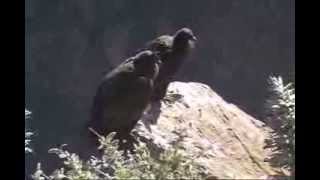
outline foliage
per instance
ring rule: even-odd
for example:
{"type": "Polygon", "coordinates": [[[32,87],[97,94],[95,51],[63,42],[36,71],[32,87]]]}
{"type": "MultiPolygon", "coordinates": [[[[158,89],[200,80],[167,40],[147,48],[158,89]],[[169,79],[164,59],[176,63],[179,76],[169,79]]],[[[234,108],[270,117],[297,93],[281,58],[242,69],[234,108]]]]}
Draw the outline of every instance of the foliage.
{"type": "Polygon", "coordinates": [[[198,179],[203,177],[199,166],[185,156],[176,148],[162,152],[158,158],[152,157],[150,150],[147,148],[146,144],[137,139],[138,145],[135,145],[133,153],[128,152],[126,153],[119,149],[119,141],[114,139],[115,133],[111,133],[105,137],[101,136],[92,130],[99,138],[100,145],[98,148],[103,151],[102,157],[98,158],[93,156],[86,162],[80,159],[79,156],[74,153],[70,153],[64,149],[65,144],[58,148],[49,149],[49,153],[57,154],[59,158],[63,160],[65,166],[56,170],[49,176],[44,173],[41,169],[41,164],[38,164],[36,171],[31,177],[35,180],[60,180],[64,179],[73,180],[103,179],[107,180],[112,179],[198,179]]]}
{"type": "Polygon", "coordinates": [[[283,81],[281,77],[275,77],[271,76],[269,80],[270,88],[271,95],[267,102],[268,115],[267,120],[269,124],[274,130],[272,141],[269,143],[271,147],[276,148],[273,159],[274,162],[277,162],[276,165],[287,169],[292,172],[294,172],[295,160],[295,90],[293,84],[291,83],[284,85],[283,81]]]}
{"type": "MultiPolygon", "coordinates": [[[[33,134],[32,132],[28,131],[27,132],[27,128],[25,128],[25,153],[31,153],[32,151],[32,150],[29,145],[30,145],[31,139],[30,139],[33,134]]],[[[25,110],[25,121],[30,118],[31,112],[26,109],[25,110]]]]}

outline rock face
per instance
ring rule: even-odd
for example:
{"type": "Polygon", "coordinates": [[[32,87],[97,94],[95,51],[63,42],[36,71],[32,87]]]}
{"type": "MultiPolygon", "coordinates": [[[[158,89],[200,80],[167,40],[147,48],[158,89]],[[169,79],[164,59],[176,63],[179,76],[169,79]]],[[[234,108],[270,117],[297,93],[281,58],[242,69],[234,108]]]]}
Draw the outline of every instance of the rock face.
{"type": "Polygon", "coordinates": [[[236,106],[226,102],[208,86],[200,83],[192,83],[172,82],[169,86],[167,96],[170,99],[161,102],[161,104],[153,104],[146,114],[144,115],[135,127],[135,133],[152,148],[158,151],[172,147],[172,143],[182,136],[184,137],[181,142],[185,153],[189,155],[206,168],[208,172],[219,179],[255,179],[277,174],[279,170],[270,166],[264,159],[269,156],[270,150],[264,149],[265,141],[269,135],[269,130],[262,122],[255,119],[241,110],[236,106]]]}

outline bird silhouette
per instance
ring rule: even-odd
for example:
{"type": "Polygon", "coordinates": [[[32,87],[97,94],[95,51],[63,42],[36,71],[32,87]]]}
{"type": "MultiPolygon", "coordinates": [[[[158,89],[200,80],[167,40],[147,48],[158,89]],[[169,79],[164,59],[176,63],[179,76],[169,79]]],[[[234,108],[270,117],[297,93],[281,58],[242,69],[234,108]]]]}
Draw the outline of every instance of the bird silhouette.
{"type": "Polygon", "coordinates": [[[159,55],[162,62],[162,65],[160,69],[159,74],[155,81],[154,90],[152,97],[152,101],[157,101],[163,99],[166,94],[169,83],[171,82],[174,76],[179,70],[185,60],[189,54],[189,53],[193,46],[193,42],[198,41],[194,34],[192,30],[188,28],[182,28],[176,31],[174,35],[164,35],[160,36],[153,40],[147,43],[144,48],[138,50],[138,52],[146,50],[149,50],[159,55]]]}
{"type": "Polygon", "coordinates": [[[147,50],[138,53],[134,56],[127,59],[122,63],[104,76],[96,91],[93,101],[91,112],[91,119],[87,125],[103,135],[107,135],[111,132],[116,132],[119,139],[123,139],[127,138],[147,106],[153,91],[153,85],[158,73],[161,62],[158,56],[152,52],[147,50]]]}

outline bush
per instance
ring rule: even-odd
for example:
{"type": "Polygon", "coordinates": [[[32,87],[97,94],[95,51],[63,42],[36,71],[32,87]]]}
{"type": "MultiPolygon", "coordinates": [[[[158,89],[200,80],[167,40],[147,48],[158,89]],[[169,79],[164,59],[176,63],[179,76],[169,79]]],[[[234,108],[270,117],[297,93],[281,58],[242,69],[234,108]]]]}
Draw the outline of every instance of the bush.
{"type": "MultiPolygon", "coordinates": [[[[25,153],[31,153],[32,151],[32,150],[29,145],[30,145],[31,139],[30,139],[33,134],[32,132],[28,131],[26,127],[25,128],[25,153]]],[[[26,109],[25,110],[25,124],[27,124],[27,119],[29,119],[31,114],[31,112],[26,109]]]]}
{"type": "Polygon", "coordinates": [[[270,93],[271,95],[267,102],[267,106],[268,112],[267,121],[274,130],[272,136],[272,140],[268,143],[271,147],[275,148],[275,152],[271,161],[275,165],[287,169],[292,173],[294,173],[295,163],[295,90],[293,84],[291,83],[284,85],[283,81],[281,77],[275,77],[271,76],[269,80],[270,88],[270,93]]]}
{"type": "Polygon", "coordinates": [[[202,172],[200,167],[184,155],[176,148],[165,151],[157,158],[152,157],[150,151],[144,143],[137,139],[138,143],[134,148],[134,153],[127,152],[125,155],[124,151],[118,150],[119,146],[119,141],[113,139],[116,133],[111,133],[105,137],[101,136],[94,131],[98,137],[101,145],[97,148],[102,149],[103,153],[101,159],[93,156],[86,162],[80,159],[78,155],[74,153],[70,153],[64,149],[65,145],[57,148],[50,149],[49,153],[57,154],[58,157],[63,160],[64,167],[57,169],[50,175],[46,175],[41,169],[41,164],[38,164],[36,171],[31,177],[35,180],[46,180],[44,179],[57,180],[67,179],[74,180],[103,179],[109,180],[110,179],[185,179],[196,179],[203,178],[204,174],[202,172]]]}

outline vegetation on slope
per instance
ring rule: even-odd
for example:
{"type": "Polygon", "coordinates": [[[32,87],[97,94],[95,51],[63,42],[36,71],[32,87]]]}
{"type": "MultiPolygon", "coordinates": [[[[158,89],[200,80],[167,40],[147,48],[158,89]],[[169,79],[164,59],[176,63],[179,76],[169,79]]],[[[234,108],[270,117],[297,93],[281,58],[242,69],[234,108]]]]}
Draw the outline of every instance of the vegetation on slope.
{"type": "Polygon", "coordinates": [[[294,176],[295,162],[295,89],[293,83],[284,84],[281,77],[277,77],[271,76],[269,80],[270,88],[270,97],[267,102],[267,109],[268,113],[267,120],[268,125],[273,128],[274,131],[268,143],[270,147],[274,148],[274,153],[271,159],[269,159],[274,165],[280,167],[289,171],[294,176]]]}

